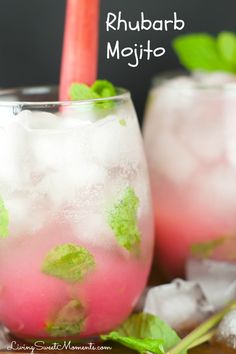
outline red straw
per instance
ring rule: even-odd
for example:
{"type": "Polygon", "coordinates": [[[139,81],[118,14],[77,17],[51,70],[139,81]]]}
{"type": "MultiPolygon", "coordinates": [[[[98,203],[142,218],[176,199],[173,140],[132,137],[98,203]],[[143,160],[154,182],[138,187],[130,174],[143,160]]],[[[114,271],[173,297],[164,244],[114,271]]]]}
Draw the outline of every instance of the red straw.
{"type": "Polygon", "coordinates": [[[69,99],[69,91],[70,85],[74,82],[84,83],[90,85],[96,80],[97,75],[98,53],[98,34],[99,12],[99,0],[67,0],[65,27],[63,50],[60,83],[60,89],[59,96],[60,100],[65,100],[69,99]]]}

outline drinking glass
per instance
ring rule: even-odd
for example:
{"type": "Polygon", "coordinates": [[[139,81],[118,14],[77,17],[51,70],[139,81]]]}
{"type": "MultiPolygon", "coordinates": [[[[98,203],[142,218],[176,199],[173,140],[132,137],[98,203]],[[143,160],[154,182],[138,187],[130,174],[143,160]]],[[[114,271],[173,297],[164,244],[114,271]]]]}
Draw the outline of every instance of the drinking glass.
{"type": "Polygon", "coordinates": [[[146,284],[152,258],[153,242],[152,212],[151,207],[148,175],[141,137],[136,115],[129,92],[119,88],[116,97],[83,101],[57,102],[57,87],[37,87],[0,91],[0,297],[0,321],[14,336],[28,340],[43,338],[81,338],[99,335],[113,329],[125,320],[132,311],[146,284]]]}
{"type": "Polygon", "coordinates": [[[144,126],[145,145],[150,169],[154,206],[157,259],[159,265],[166,277],[171,278],[184,275],[185,264],[188,258],[195,257],[202,259],[210,258],[226,261],[236,261],[236,125],[236,82],[235,77],[224,74],[203,74],[199,73],[192,76],[180,75],[157,79],[149,95],[144,126]]]}

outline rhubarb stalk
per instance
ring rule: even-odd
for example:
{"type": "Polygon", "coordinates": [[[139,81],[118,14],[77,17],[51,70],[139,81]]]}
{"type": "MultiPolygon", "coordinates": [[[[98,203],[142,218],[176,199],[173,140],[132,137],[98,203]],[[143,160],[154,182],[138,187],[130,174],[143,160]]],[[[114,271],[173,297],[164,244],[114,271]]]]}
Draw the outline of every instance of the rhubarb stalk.
{"type": "Polygon", "coordinates": [[[84,83],[90,85],[96,80],[97,74],[98,52],[98,34],[99,12],[99,0],[67,0],[65,26],[62,60],[60,81],[59,100],[65,100],[69,99],[69,91],[70,85],[74,82],[84,83]]]}

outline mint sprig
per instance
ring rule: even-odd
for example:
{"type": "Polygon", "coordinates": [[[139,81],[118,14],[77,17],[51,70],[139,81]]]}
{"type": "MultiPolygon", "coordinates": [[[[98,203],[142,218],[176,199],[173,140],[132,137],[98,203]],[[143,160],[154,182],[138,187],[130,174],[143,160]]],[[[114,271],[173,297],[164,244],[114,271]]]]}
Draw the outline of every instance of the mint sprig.
{"type": "Polygon", "coordinates": [[[86,275],[90,272],[95,268],[95,261],[93,256],[86,248],[73,244],[67,244],[59,245],[50,251],[45,258],[43,262],[42,269],[43,273],[52,276],[56,277],[70,283],[74,283],[83,281],[86,275]]]}
{"type": "Polygon", "coordinates": [[[156,339],[161,338],[163,342],[164,349],[167,350],[171,348],[175,345],[180,342],[180,339],[176,332],[166,323],[158,317],[151,314],[145,313],[140,313],[138,314],[134,314],[119,327],[118,332],[121,335],[128,336],[132,336],[143,339],[148,338],[156,339]]]}
{"type": "Polygon", "coordinates": [[[115,86],[110,82],[106,80],[96,80],[92,86],[89,86],[85,84],[77,83],[72,83],[69,94],[71,100],[74,101],[87,100],[98,99],[102,99],[109,98],[109,100],[97,101],[96,103],[96,107],[98,108],[109,109],[113,107],[114,103],[110,98],[115,96],[117,93],[115,86]]]}
{"type": "Polygon", "coordinates": [[[204,33],[184,35],[177,37],[172,43],[173,48],[177,55],[181,64],[187,69],[191,71],[200,70],[209,72],[220,71],[232,73],[236,73],[236,34],[229,32],[222,32],[216,37],[204,33]]]}
{"type": "Polygon", "coordinates": [[[110,226],[114,233],[118,242],[122,247],[131,252],[136,251],[141,241],[141,235],[140,231],[138,227],[138,219],[137,215],[138,209],[140,203],[139,199],[135,193],[134,189],[128,186],[118,198],[114,205],[108,211],[108,215],[107,217],[109,226],[110,226]]]}
{"type": "Polygon", "coordinates": [[[224,317],[230,312],[236,308],[236,300],[235,302],[230,303],[222,310],[218,312],[201,324],[181,340],[177,335],[165,322],[161,321],[158,317],[147,314],[141,313],[133,316],[124,323],[121,327],[107,335],[102,335],[101,340],[111,340],[116,341],[123,345],[128,347],[133,349],[143,354],[147,352],[158,353],[158,350],[162,350],[162,345],[165,354],[180,354],[187,353],[187,351],[211,340],[217,335],[217,327],[224,317]],[[127,338],[131,338],[131,341],[128,341],[127,338]],[[161,339],[164,344],[160,344],[161,339]],[[155,339],[157,347],[155,347],[155,339]],[[153,351],[151,348],[152,345],[153,351]]]}
{"type": "Polygon", "coordinates": [[[110,334],[101,336],[101,340],[110,340],[118,342],[123,345],[124,345],[141,353],[143,353],[147,351],[155,353],[164,353],[179,343],[180,339],[174,330],[170,327],[166,323],[156,316],[150,314],[144,313],[140,313],[131,316],[128,320],[123,323],[117,330],[110,333],[110,334]],[[131,337],[131,341],[127,340],[131,337]]]}
{"type": "Polygon", "coordinates": [[[9,228],[8,230],[9,224],[9,218],[7,208],[6,210],[4,202],[2,198],[0,198],[0,238],[5,238],[7,237],[9,233],[9,228]]]}
{"type": "Polygon", "coordinates": [[[101,336],[101,339],[105,341],[114,341],[124,346],[137,351],[138,352],[142,354],[144,354],[148,352],[159,354],[165,354],[165,352],[163,346],[164,341],[161,339],[155,339],[149,338],[141,339],[133,337],[126,337],[121,335],[120,336],[118,332],[113,331],[110,334],[101,336]]]}
{"type": "Polygon", "coordinates": [[[72,300],[60,310],[53,321],[48,322],[46,325],[46,330],[50,336],[55,337],[62,337],[76,335],[80,334],[83,328],[85,319],[85,313],[84,309],[79,300],[72,300]]]}

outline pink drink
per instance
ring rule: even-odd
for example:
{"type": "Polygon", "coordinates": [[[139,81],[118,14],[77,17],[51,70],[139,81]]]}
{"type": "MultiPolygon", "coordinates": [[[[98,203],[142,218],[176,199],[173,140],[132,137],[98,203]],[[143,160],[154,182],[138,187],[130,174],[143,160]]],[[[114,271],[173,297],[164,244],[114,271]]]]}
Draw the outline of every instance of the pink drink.
{"type": "Polygon", "coordinates": [[[54,116],[50,111],[52,105],[39,105],[23,106],[23,110],[14,116],[12,108],[1,107],[8,121],[2,119],[0,132],[4,146],[5,155],[0,157],[7,166],[0,173],[0,194],[9,216],[9,235],[0,239],[0,321],[16,336],[27,339],[38,338],[79,338],[97,335],[111,330],[124,321],[132,311],[146,283],[151,263],[153,242],[152,225],[148,179],[141,138],[135,113],[128,93],[123,92],[112,101],[111,108],[98,108],[94,102],[80,103],[69,103],[63,106],[53,106],[54,116]]]}
{"type": "Polygon", "coordinates": [[[206,75],[199,75],[191,78],[181,77],[164,81],[151,91],[145,124],[145,139],[146,149],[150,166],[155,214],[156,236],[157,259],[164,273],[170,278],[183,275],[185,262],[187,258],[198,253],[205,257],[211,257],[231,261],[236,260],[236,243],[234,238],[236,229],[236,124],[235,116],[236,112],[236,104],[235,77],[222,74],[206,75]]]}

